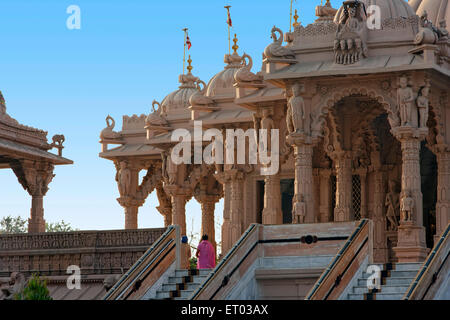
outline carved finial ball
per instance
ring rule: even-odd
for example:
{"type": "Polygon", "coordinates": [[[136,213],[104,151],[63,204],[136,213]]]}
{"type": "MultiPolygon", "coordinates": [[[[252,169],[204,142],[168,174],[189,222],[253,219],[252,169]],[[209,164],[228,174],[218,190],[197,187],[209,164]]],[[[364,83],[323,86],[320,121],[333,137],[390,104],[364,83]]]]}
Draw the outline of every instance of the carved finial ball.
{"type": "Polygon", "coordinates": [[[191,66],[192,60],[190,54],[189,57],[187,61],[188,62],[188,66],[187,69],[190,74],[193,69],[192,64],[191,66]]]}

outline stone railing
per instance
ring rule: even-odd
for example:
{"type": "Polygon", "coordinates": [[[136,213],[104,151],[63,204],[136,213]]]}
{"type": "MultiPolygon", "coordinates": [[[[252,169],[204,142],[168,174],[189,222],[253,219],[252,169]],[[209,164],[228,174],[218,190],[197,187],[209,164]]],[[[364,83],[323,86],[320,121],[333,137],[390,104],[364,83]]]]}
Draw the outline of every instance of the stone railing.
{"type": "Polygon", "coordinates": [[[37,273],[44,275],[66,275],[67,267],[71,265],[79,266],[84,274],[122,273],[130,268],[155,241],[164,233],[166,229],[121,230],[113,231],[85,231],[62,233],[24,234],[0,235],[0,276],[7,276],[12,272],[21,272],[26,274],[37,273]]]}

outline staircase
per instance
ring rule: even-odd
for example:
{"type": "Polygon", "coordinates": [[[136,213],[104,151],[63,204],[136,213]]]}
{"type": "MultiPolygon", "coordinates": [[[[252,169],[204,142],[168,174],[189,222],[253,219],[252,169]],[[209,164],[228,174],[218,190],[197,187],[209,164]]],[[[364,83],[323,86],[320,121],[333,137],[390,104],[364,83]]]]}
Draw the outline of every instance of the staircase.
{"type": "Polygon", "coordinates": [[[174,274],[168,278],[167,282],[162,285],[161,289],[156,292],[155,300],[187,300],[198,287],[201,284],[207,279],[212,270],[208,269],[197,270],[176,270],[174,274]]]}
{"type": "Polygon", "coordinates": [[[382,268],[381,277],[381,286],[379,290],[375,289],[369,290],[367,286],[367,281],[372,274],[363,272],[362,277],[357,280],[357,285],[352,288],[352,293],[348,294],[347,300],[401,300],[420,269],[423,263],[399,263],[395,264],[378,265],[382,268]]]}

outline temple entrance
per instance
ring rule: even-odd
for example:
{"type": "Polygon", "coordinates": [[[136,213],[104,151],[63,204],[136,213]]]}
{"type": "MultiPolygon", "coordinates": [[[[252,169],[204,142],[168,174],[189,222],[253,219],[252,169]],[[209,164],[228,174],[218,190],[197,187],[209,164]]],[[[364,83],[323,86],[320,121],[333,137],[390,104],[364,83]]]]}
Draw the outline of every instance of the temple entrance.
{"type": "Polygon", "coordinates": [[[263,218],[262,219],[264,207],[265,182],[264,180],[258,180],[256,183],[256,189],[257,215],[256,214],[257,219],[255,222],[259,224],[262,224],[263,218]]]}
{"type": "Polygon", "coordinates": [[[288,179],[284,180],[281,180],[281,188],[283,220],[283,224],[292,224],[292,203],[295,192],[294,191],[294,184],[295,180],[293,179],[288,179]]]}
{"type": "Polygon", "coordinates": [[[434,243],[434,236],[436,233],[436,214],[437,192],[437,165],[436,156],[426,147],[426,143],[422,142],[420,155],[421,177],[421,187],[423,195],[423,223],[426,230],[426,240],[428,248],[432,248],[434,243]]]}

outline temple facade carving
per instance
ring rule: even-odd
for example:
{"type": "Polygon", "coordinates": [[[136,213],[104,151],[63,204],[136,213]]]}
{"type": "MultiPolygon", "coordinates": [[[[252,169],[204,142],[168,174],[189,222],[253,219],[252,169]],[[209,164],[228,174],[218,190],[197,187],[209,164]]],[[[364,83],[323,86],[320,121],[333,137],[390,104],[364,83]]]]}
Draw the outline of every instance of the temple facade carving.
{"type": "MultiPolygon", "coordinates": [[[[214,213],[218,202],[223,198],[223,223],[221,228],[222,254],[228,253],[251,223],[271,224],[345,222],[366,218],[373,221],[373,260],[378,263],[423,261],[434,241],[448,224],[450,217],[450,131],[447,124],[450,114],[448,98],[449,77],[448,52],[448,33],[445,22],[435,25],[435,12],[419,13],[403,0],[386,0],[387,5],[381,5],[381,29],[367,28],[367,9],[370,4],[380,4],[378,0],[348,0],[337,10],[328,2],[316,8],[317,20],[306,27],[296,21],[292,31],[283,38],[283,32],[275,27],[271,30],[273,42],[268,44],[263,53],[263,62],[260,70],[254,71],[253,59],[245,54],[239,56],[236,35],[232,52],[224,56],[225,67],[206,84],[192,74],[192,66],[179,78],[181,85],[178,90],[168,95],[137,133],[124,127],[119,136],[106,142],[122,146],[103,152],[100,156],[117,162],[150,161],[158,166],[160,177],[148,191],[156,189],[159,201],[158,211],[165,216],[165,224],[178,224],[185,234],[185,205],[192,197],[202,205],[202,233],[216,236],[214,213]],[[230,143],[225,131],[254,129],[256,133],[245,137],[245,163],[176,164],[170,159],[176,143],[170,140],[171,131],[182,128],[193,137],[193,121],[201,121],[205,129],[213,129],[224,137],[215,147],[220,149],[230,143]],[[272,130],[279,130],[279,151],[275,154],[280,169],[269,175],[262,174],[269,163],[249,163],[249,153],[265,151],[272,153],[272,130]],[[427,179],[436,179],[436,188],[422,188],[427,179]],[[164,124],[166,131],[159,131],[148,124],[164,124]],[[265,140],[257,133],[266,129],[269,139],[265,140]],[[139,139],[141,152],[133,149],[139,139]]],[[[136,169],[118,169],[118,180],[121,190],[121,198],[144,200],[148,193],[139,196],[136,169]]],[[[201,141],[202,152],[211,141],[201,141]]],[[[192,160],[197,151],[192,143],[192,160]]]]}

